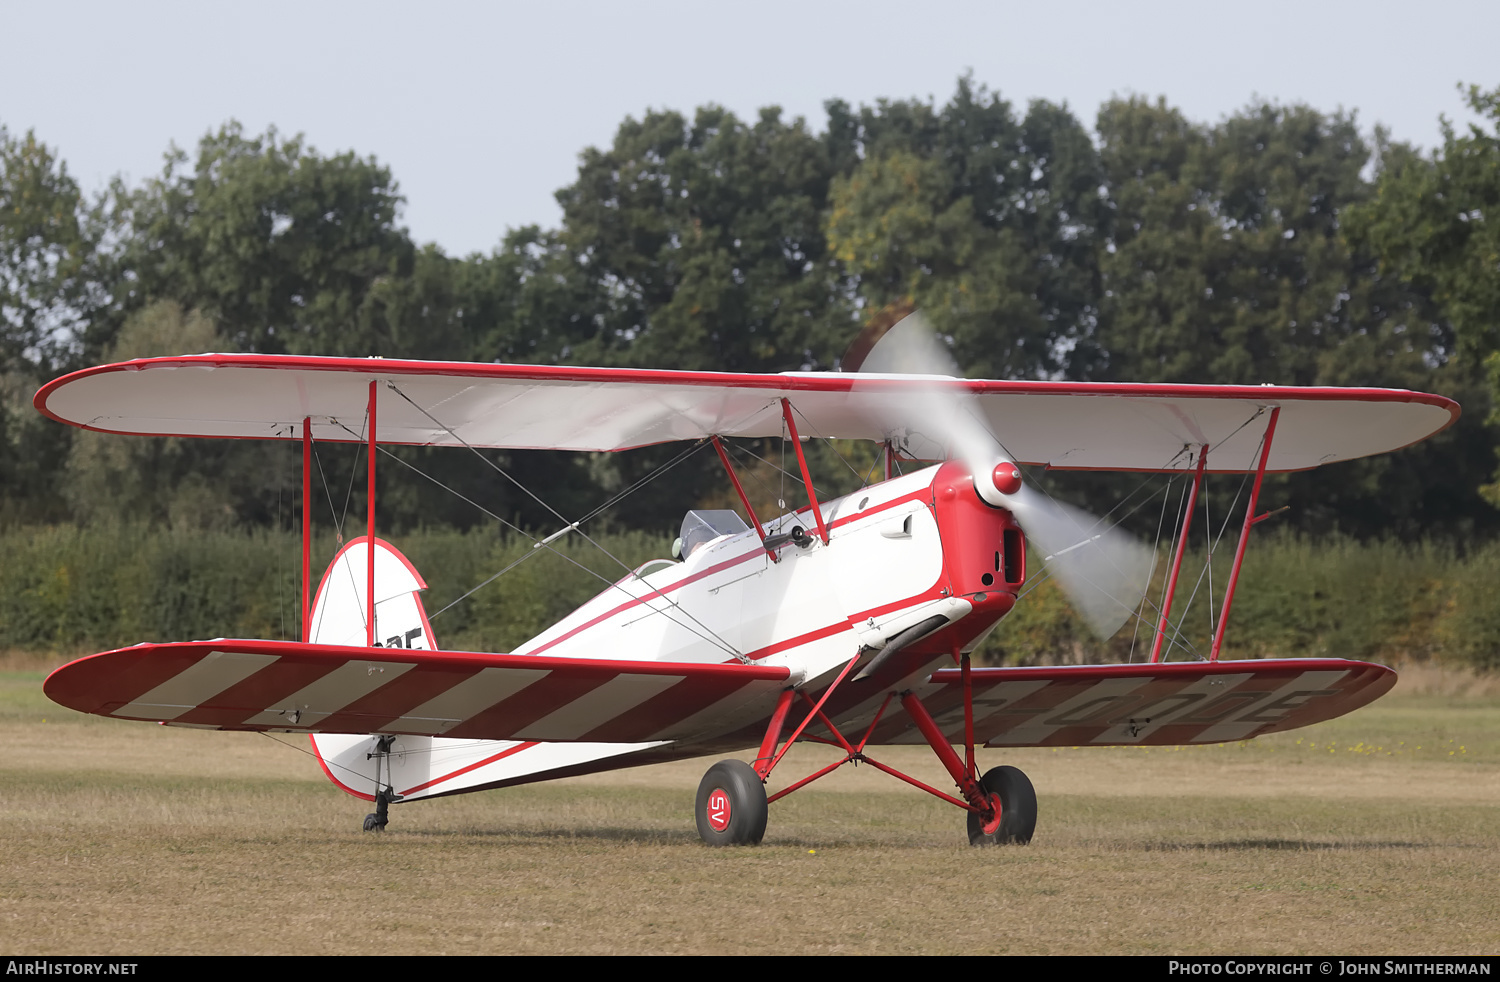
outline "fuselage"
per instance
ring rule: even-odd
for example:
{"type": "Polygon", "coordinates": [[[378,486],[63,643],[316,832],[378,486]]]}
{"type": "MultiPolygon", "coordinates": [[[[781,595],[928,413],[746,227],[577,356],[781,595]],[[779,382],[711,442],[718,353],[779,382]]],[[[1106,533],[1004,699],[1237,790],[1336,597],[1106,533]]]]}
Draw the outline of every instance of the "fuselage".
{"type": "MultiPolygon", "coordinates": [[[[770,542],[799,525],[810,533],[799,546],[788,540],[770,555],[754,529],[704,542],[680,562],[655,560],[626,576],[511,654],[543,657],[691,663],[747,662],[788,667],[791,683],[814,699],[857,654],[864,670],[881,658],[871,677],[840,686],[826,709],[840,726],[868,726],[892,689],[916,684],[982,638],[1013,606],[1024,575],[1024,541],[1009,512],[984,504],[962,464],[951,462],[902,476],[822,504],[830,540],[819,539],[809,510],[788,514],[767,524],[770,542]]],[[[669,743],[623,744],[483,741],[404,737],[395,745],[391,762],[397,789],[410,798],[449,794],[613,767],[739,749],[759,743],[775,701],[762,698],[718,707],[701,715],[701,728],[669,743]]],[[[367,738],[318,736],[316,743],[334,780],[352,793],[370,796],[338,775],[368,769],[367,738]]]]}
{"type": "Polygon", "coordinates": [[[860,649],[876,652],[907,630],[941,617],[944,627],[943,654],[970,646],[1011,609],[1024,575],[1024,542],[1008,512],[982,503],[961,465],[950,463],[892,479],[822,505],[830,541],[819,540],[808,510],[782,516],[766,525],[770,538],[799,525],[809,532],[802,547],[786,541],[771,558],[754,529],[703,544],[681,562],[652,562],[621,579],[555,625],[514,650],[516,654],[686,662],[750,661],[789,666],[798,684],[810,684],[847,663],[860,649]]]}

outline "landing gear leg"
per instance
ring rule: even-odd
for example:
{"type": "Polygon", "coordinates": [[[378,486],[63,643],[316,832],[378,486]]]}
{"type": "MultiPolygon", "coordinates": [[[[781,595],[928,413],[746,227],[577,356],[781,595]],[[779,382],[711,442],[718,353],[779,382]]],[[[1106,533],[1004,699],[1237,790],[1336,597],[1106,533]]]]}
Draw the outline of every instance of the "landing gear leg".
{"type": "Polygon", "coordinates": [[[388,810],[391,803],[402,800],[389,782],[382,786],[380,782],[381,763],[384,762],[388,779],[390,772],[389,754],[394,740],[394,736],[387,735],[376,738],[375,749],[366,757],[376,759],[376,782],[377,788],[375,797],[376,811],[367,815],[364,820],[363,831],[383,831],[389,823],[388,810]]]}
{"type": "Polygon", "coordinates": [[[975,776],[971,713],[966,690],[966,742],[967,760],[960,760],[948,743],[946,737],[914,693],[908,692],[901,697],[904,706],[954,780],[966,800],[947,799],[969,809],[968,829],[971,845],[1028,843],[1034,833],[1037,809],[1034,789],[1025,774],[1014,767],[1004,766],[992,769],[976,780],[975,776]]]}

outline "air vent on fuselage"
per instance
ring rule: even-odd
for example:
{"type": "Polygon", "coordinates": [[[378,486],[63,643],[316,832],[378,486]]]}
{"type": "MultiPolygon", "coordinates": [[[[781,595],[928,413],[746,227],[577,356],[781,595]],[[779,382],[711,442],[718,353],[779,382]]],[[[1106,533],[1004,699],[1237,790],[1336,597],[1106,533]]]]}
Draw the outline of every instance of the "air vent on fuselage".
{"type": "Polygon", "coordinates": [[[1003,570],[1006,583],[1014,585],[1022,583],[1025,575],[1025,553],[1024,540],[1020,530],[1013,528],[1006,528],[1003,535],[1003,570]]]}

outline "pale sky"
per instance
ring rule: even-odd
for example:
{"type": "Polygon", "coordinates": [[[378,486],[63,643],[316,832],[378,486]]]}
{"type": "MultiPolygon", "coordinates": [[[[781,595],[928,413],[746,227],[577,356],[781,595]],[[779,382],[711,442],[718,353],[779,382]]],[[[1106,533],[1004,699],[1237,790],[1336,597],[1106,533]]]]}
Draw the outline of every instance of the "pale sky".
{"type": "Polygon", "coordinates": [[[655,107],[683,110],[718,102],[746,119],[772,103],[822,129],[824,100],[837,97],[855,105],[885,98],[948,99],[963,72],[1020,106],[1039,98],[1065,103],[1089,126],[1101,102],[1115,94],[1162,95],[1196,121],[1214,121],[1257,98],[1306,103],[1321,110],[1357,109],[1363,128],[1382,122],[1398,137],[1429,148],[1439,142],[1438,116],[1469,120],[1456,84],[1500,85],[1500,1],[1207,3],[957,2],[761,2],[741,5],[678,2],[412,3],[43,3],[0,0],[5,39],[0,66],[0,122],[17,134],[33,128],[90,192],[120,173],[134,182],[156,173],[169,143],[192,150],[201,136],[233,117],[253,134],[273,125],[286,134],[302,133],[324,155],[351,150],[390,166],[408,201],[401,218],[418,242],[436,242],[451,255],[490,250],[511,226],[560,223],[554,190],[572,182],[582,148],[608,145],[621,120],[655,107]]]}

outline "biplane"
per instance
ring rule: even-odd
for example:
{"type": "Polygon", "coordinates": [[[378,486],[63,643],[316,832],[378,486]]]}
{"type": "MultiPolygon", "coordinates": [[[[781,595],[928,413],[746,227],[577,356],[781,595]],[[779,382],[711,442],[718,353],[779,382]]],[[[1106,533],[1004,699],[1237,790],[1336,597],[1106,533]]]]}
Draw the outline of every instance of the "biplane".
{"type": "MultiPolygon", "coordinates": [[[[78,371],[42,387],[34,405],[51,419],[106,433],[302,442],[302,630],[299,642],[231,639],[142,644],[81,658],[52,672],[44,689],[55,702],[86,713],[186,727],[307,734],[330,781],[376,806],[364,828],[385,828],[392,804],[678,759],[756,750],[752,764],[730,757],[709,766],[695,798],[696,829],[710,846],[761,842],[770,804],[851,762],[863,762],[959,807],[974,845],[1029,842],[1038,816],[1031,780],[1013,765],[980,769],[977,751],[1020,747],[1195,745],[1244,740],[1345,715],[1390,690],[1396,674],[1382,665],[1328,658],[1220,660],[1220,652],[1264,477],[1399,449],[1452,425],[1459,406],[1442,396],[1383,389],[965,380],[914,317],[864,348],[857,371],[743,374],[236,354],[149,358],[78,371]],[[611,452],[675,441],[716,450],[743,510],[688,511],[673,556],[628,569],[565,619],[508,653],[449,651],[438,646],[422,604],[423,576],[376,532],[375,469],[382,445],[611,452]],[[1005,668],[972,666],[970,654],[1040,576],[1054,576],[1079,613],[1104,637],[1137,617],[1152,650],[1129,664],[1005,668]],[[1040,491],[1021,467],[1156,472],[1180,481],[1179,517],[1160,599],[1143,603],[1158,551],[1040,491]],[[1194,650],[1171,615],[1198,496],[1208,473],[1254,477],[1211,646],[1194,650]],[[311,597],[312,447],[319,441],[367,444],[367,534],[343,545],[311,597]],[[758,516],[726,449],[731,438],[782,439],[794,452],[806,501],[758,516]],[[819,500],[802,447],[807,438],[875,441],[881,448],[884,478],[843,497],[819,500]],[[881,762],[873,748],[926,743],[954,782],[946,791],[881,762]],[[830,764],[766,792],[789,747],[800,740],[830,746],[830,764]]],[[[588,530],[560,515],[558,530],[533,538],[537,552],[588,530]]]]}

